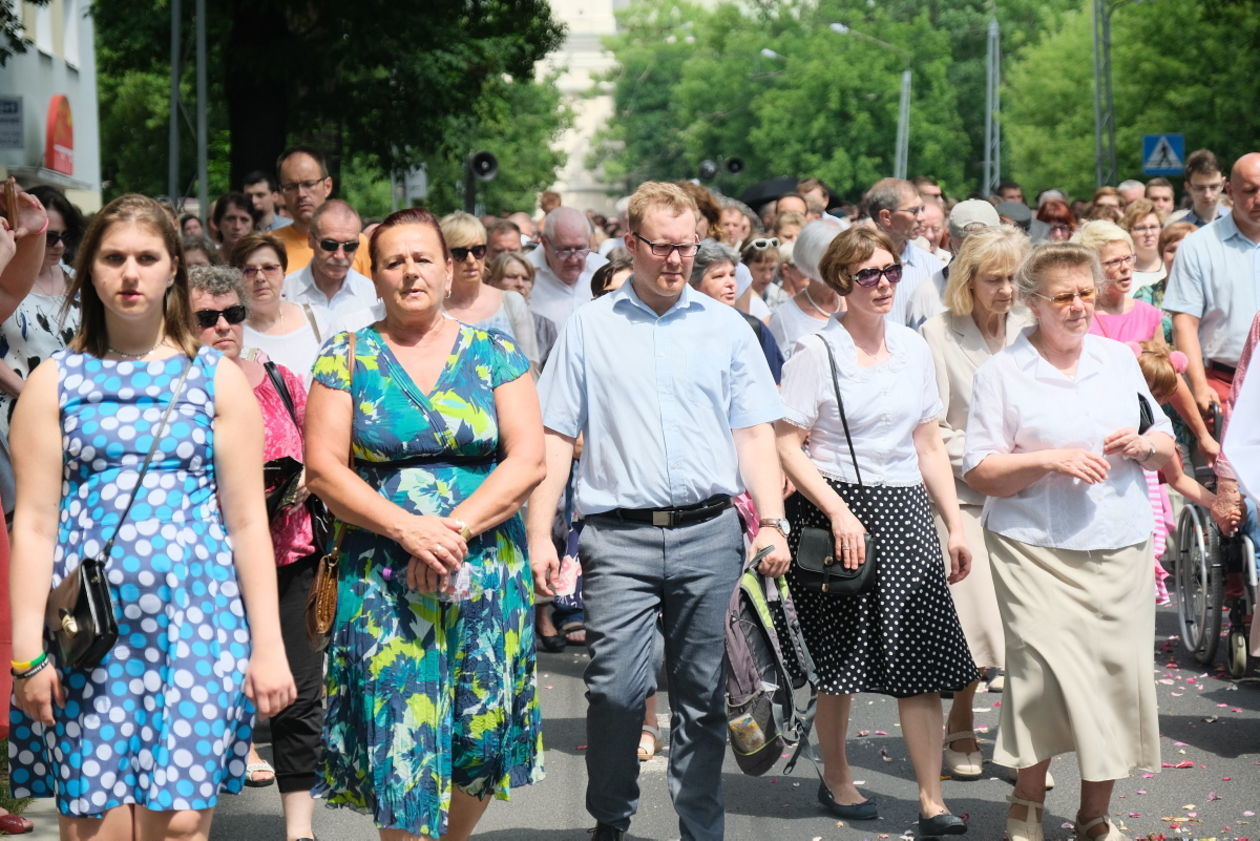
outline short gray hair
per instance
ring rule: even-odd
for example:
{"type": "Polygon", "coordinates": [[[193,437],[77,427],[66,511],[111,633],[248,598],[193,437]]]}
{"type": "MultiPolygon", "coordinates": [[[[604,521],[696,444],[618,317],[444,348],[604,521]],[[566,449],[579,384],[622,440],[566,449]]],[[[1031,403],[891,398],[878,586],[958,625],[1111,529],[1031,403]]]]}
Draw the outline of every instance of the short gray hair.
{"type": "Polygon", "coordinates": [[[1019,267],[1015,277],[1016,294],[1019,300],[1026,305],[1039,293],[1047,271],[1059,268],[1089,267],[1096,288],[1102,284],[1103,272],[1097,255],[1094,250],[1075,242],[1047,242],[1035,247],[1019,267]]]}
{"type": "Polygon", "coordinates": [[[582,212],[572,207],[562,205],[548,212],[544,218],[542,234],[550,241],[554,241],[556,234],[556,229],[564,218],[571,217],[575,222],[580,219],[585,228],[588,236],[593,233],[593,226],[591,220],[582,212]]]}
{"type": "Polygon", "coordinates": [[[693,262],[693,268],[690,279],[691,285],[698,286],[707,270],[714,265],[726,262],[736,265],[740,262],[740,255],[734,248],[727,244],[710,239],[706,239],[701,242],[693,262]]]}
{"type": "Polygon", "coordinates": [[[238,269],[225,265],[192,267],[188,270],[189,292],[201,291],[213,297],[235,293],[240,304],[244,306],[248,315],[252,309],[242,274],[238,269]]]}
{"type": "Polygon", "coordinates": [[[1129,179],[1120,183],[1117,187],[1117,189],[1122,191],[1127,190],[1140,189],[1145,190],[1145,184],[1139,180],[1133,179],[1129,179]]]}
{"type": "Polygon", "coordinates": [[[841,232],[840,222],[832,217],[823,216],[823,218],[810,222],[802,228],[793,245],[793,262],[800,272],[813,281],[823,281],[820,265],[823,256],[832,242],[841,232]]]}
{"type": "Polygon", "coordinates": [[[869,215],[873,219],[877,219],[879,212],[883,210],[894,211],[898,209],[904,196],[913,195],[917,197],[918,193],[912,183],[904,179],[886,178],[875,183],[866,194],[866,202],[869,215]]]}

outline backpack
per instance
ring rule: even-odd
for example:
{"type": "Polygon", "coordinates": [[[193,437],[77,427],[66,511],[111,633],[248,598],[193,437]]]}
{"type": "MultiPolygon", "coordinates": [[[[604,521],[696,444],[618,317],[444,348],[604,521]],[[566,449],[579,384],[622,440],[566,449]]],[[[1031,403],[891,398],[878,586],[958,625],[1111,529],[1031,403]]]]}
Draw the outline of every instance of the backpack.
{"type": "Polygon", "coordinates": [[[790,773],[802,752],[816,760],[813,751],[807,751],[817,697],[817,679],[785,578],[766,579],[754,570],[768,549],[747,560],[729,604],[725,640],[727,666],[726,707],[729,740],[739,768],[747,775],[759,776],[767,772],[786,751],[793,751],[783,773],[790,773]],[[796,691],[808,687],[809,692],[802,705],[796,704],[796,691]]]}

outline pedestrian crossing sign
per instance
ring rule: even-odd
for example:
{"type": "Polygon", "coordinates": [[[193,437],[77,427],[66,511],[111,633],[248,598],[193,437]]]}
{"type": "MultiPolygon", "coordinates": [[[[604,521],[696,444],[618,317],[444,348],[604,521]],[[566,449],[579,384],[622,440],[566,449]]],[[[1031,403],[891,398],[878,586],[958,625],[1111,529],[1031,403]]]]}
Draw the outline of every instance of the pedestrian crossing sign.
{"type": "Polygon", "coordinates": [[[1183,134],[1150,134],[1143,137],[1142,157],[1144,175],[1180,175],[1184,172],[1185,149],[1183,134]]]}

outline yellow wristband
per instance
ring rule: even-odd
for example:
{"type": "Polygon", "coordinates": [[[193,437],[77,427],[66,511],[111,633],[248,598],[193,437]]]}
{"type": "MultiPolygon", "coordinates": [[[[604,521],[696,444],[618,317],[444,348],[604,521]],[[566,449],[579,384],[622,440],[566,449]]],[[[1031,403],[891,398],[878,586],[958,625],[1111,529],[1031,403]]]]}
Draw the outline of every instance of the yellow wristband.
{"type": "Polygon", "coordinates": [[[42,652],[30,661],[21,661],[11,660],[11,668],[16,672],[25,672],[39,665],[45,661],[47,657],[47,652],[42,652]]]}

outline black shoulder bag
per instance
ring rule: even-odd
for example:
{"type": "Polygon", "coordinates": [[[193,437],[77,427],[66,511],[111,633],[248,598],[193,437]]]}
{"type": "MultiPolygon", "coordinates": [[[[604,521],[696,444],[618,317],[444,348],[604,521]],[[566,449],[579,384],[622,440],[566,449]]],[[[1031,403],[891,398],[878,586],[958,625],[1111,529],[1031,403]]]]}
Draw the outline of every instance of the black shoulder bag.
{"type": "Polygon", "coordinates": [[[192,367],[190,362],[175,386],[171,399],[154,434],[154,441],[140,469],[130,498],[118,522],[99,555],[85,559],[74,569],[70,570],[49,596],[46,607],[45,621],[47,633],[55,649],[58,664],[71,668],[92,668],[99,664],[114,645],[118,636],[117,617],[113,597],[106,578],[106,566],[119,530],[127,517],[167,426],[192,367]]]}
{"type": "MultiPolygon", "coordinates": [[[[794,564],[794,580],[810,590],[831,595],[856,595],[868,591],[874,584],[877,559],[876,545],[869,533],[864,535],[865,562],[856,569],[847,569],[835,550],[833,534],[830,528],[804,527],[801,532],[794,564]]],[[[859,487],[865,491],[850,434],[843,402],[838,382],[838,372],[832,349],[825,337],[819,335],[827,354],[839,413],[859,487]]]]}
{"type": "MultiPolygon", "coordinates": [[[[329,545],[334,518],[324,503],[316,496],[311,494],[307,496],[306,505],[311,517],[313,537],[313,542],[317,550],[322,550],[329,545]]],[[[292,397],[275,363],[267,360],[263,366],[274,388],[281,398],[300,433],[303,432],[299,423],[292,397]]],[[[273,511],[270,507],[271,500],[269,500],[269,517],[278,512],[279,506],[273,511]]],[[[293,477],[294,483],[300,474],[301,464],[293,477]]]]}

